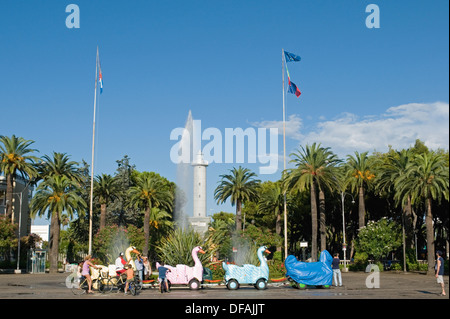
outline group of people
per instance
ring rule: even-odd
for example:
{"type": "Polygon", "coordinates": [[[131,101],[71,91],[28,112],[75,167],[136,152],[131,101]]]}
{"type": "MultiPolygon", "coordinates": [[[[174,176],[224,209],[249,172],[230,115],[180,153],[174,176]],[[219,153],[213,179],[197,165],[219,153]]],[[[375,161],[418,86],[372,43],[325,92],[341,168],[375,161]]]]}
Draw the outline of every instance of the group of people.
{"type": "MultiPolygon", "coordinates": [[[[141,281],[148,279],[148,278],[151,274],[151,267],[149,262],[148,257],[143,257],[139,254],[134,261],[136,268],[137,273],[141,281]]],[[[124,259],[124,254],[120,253],[118,257],[117,257],[115,261],[116,271],[118,274],[122,274],[126,271],[125,264],[126,266],[128,262],[124,259]]]]}
{"type": "MultiPolygon", "coordinates": [[[[120,253],[115,262],[116,272],[119,274],[126,272],[127,279],[126,281],[125,294],[127,293],[129,284],[134,278],[134,272],[132,266],[123,258],[124,254],[120,253]]],[[[143,257],[140,255],[138,255],[135,260],[136,271],[138,272],[139,279],[142,281],[148,279],[151,274],[151,266],[148,260],[148,257],[143,257]]],[[[166,280],[166,273],[171,271],[165,267],[162,261],[161,265],[158,269],[158,273],[159,275],[158,279],[160,291],[162,292],[161,285],[165,286],[167,292],[170,292],[168,284],[166,280]]]]}
{"type": "MultiPolygon", "coordinates": [[[[127,294],[130,283],[134,280],[135,274],[131,263],[124,258],[124,254],[121,252],[115,261],[115,266],[117,275],[126,277],[126,282],[124,290],[124,293],[127,294]]],[[[79,277],[83,276],[86,278],[88,285],[88,293],[92,295],[92,278],[90,272],[90,267],[97,269],[101,268],[92,263],[92,255],[87,255],[82,262],[79,263],[78,268],[78,273],[79,277]]],[[[151,274],[151,266],[147,257],[143,257],[139,254],[134,261],[137,273],[141,282],[148,279],[151,274]]],[[[162,262],[162,266],[158,268],[159,274],[158,278],[160,289],[162,284],[164,284],[167,292],[170,292],[166,279],[166,273],[170,271],[167,267],[162,267],[165,265],[162,262]]]]}
{"type": "MultiPolygon", "coordinates": [[[[118,275],[126,275],[126,283],[124,291],[127,295],[129,284],[134,278],[135,274],[132,265],[123,258],[124,254],[121,252],[115,261],[116,271],[118,275]]],[[[88,254],[83,262],[79,264],[79,270],[82,276],[86,277],[88,284],[88,293],[92,293],[92,279],[90,275],[90,267],[97,269],[101,268],[92,263],[92,256],[88,254]]],[[[136,270],[141,281],[148,279],[151,274],[151,267],[147,257],[143,257],[138,255],[135,261],[136,270]]],[[[437,283],[441,285],[442,290],[441,295],[446,296],[443,277],[444,271],[444,261],[441,251],[437,251],[436,255],[437,257],[435,269],[436,273],[437,283]]],[[[342,277],[341,275],[339,254],[335,252],[331,266],[333,273],[333,281],[335,286],[342,287],[342,277]]],[[[158,278],[160,291],[162,292],[161,285],[165,285],[167,292],[170,292],[166,277],[167,272],[171,270],[165,267],[162,261],[161,265],[158,269],[159,276],[158,278]]]]}
{"type": "MultiPolygon", "coordinates": [[[[124,254],[121,252],[115,261],[116,273],[121,276],[123,275],[126,276],[126,282],[124,290],[124,293],[127,294],[130,283],[134,280],[135,275],[134,270],[131,263],[124,259],[124,254]]],[[[150,266],[147,257],[142,257],[141,255],[137,255],[135,262],[136,270],[138,274],[140,281],[144,281],[144,276],[147,276],[150,271],[150,266]]]]}

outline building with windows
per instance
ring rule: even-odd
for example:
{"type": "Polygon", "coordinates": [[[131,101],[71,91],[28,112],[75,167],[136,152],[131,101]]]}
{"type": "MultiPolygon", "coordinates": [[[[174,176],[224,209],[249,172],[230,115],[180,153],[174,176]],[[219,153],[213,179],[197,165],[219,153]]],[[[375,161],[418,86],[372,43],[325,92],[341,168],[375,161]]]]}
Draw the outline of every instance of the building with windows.
{"type": "MultiPolygon", "coordinates": [[[[21,237],[29,235],[31,231],[31,222],[29,204],[32,198],[33,186],[31,186],[29,181],[17,176],[13,183],[12,213],[12,219],[16,225],[20,225],[20,232],[18,227],[17,234],[21,237]]],[[[0,216],[6,216],[6,189],[7,185],[5,176],[0,176],[0,216]]]]}

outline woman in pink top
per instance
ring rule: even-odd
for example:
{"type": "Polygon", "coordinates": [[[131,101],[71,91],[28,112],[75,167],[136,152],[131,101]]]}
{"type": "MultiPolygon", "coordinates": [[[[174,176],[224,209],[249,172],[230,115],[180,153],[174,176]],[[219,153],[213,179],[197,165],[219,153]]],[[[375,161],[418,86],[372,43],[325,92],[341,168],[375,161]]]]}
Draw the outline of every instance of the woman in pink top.
{"type": "Polygon", "coordinates": [[[91,289],[92,287],[92,279],[90,275],[90,268],[88,267],[92,267],[96,269],[98,269],[100,268],[91,263],[92,257],[91,255],[87,255],[83,264],[82,271],[82,276],[85,276],[88,282],[88,293],[93,293],[91,289]]]}

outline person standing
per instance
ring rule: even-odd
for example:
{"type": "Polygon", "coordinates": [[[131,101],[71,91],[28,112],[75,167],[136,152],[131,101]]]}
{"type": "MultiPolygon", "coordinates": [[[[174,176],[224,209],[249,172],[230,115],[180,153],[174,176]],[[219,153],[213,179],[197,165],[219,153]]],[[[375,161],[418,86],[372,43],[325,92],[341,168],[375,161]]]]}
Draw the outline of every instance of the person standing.
{"type": "Polygon", "coordinates": [[[338,286],[341,287],[342,285],[342,280],[341,271],[339,266],[340,264],[340,260],[338,256],[338,253],[335,253],[334,256],[332,263],[332,267],[333,275],[334,282],[336,287],[338,286]]]}
{"type": "Polygon", "coordinates": [[[144,265],[142,257],[139,255],[138,255],[135,261],[136,269],[137,272],[140,280],[142,282],[144,279],[144,265]]]}
{"type": "Polygon", "coordinates": [[[443,277],[444,273],[444,260],[442,256],[442,253],[439,249],[436,253],[437,258],[436,263],[436,273],[437,283],[441,285],[442,291],[440,294],[442,296],[446,296],[443,277]]]}
{"type": "Polygon", "coordinates": [[[150,275],[151,275],[151,267],[149,262],[148,257],[143,257],[144,273],[144,280],[148,280],[150,275]]]}
{"type": "Polygon", "coordinates": [[[91,262],[92,258],[91,255],[87,255],[83,264],[82,271],[82,276],[86,277],[88,284],[88,294],[92,294],[92,279],[90,275],[90,267],[92,267],[96,269],[100,269],[101,268],[96,266],[91,262]]]}
{"type": "Polygon", "coordinates": [[[124,266],[124,267],[126,271],[126,283],[124,291],[124,292],[126,295],[130,284],[130,283],[134,281],[134,271],[131,265],[129,263],[124,266]]]}

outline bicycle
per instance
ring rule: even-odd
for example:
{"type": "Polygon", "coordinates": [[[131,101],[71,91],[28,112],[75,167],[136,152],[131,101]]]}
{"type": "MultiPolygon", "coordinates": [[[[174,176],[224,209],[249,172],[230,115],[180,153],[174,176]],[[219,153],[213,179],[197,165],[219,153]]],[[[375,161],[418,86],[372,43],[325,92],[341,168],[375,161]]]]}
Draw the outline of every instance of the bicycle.
{"type": "Polygon", "coordinates": [[[118,274],[118,275],[110,277],[105,281],[103,288],[103,292],[105,293],[110,292],[114,289],[117,288],[117,291],[123,291],[125,286],[126,281],[126,277],[124,275],[118,274]]]}
{"type": "Polygon", "coordinates": [[[133,278],[133,280],[129,282],[128,288],[129,292],[134,296],[137,295],[140,289],[137,286],[136,278],[137,277],[133,278]]]}
{"type": "MultiPolygon", "coordinates": [[[[86,277],[82,276],[81,278],[76,278],[76,274],[73,275],[75,276],[71,276],[67,278],[71,281],[69,282],[72,293],[75,295],[87,294],[88,288],[88,283],[86,277]]],[[[67,282],[66,280],[66,284],[67,286],[67,282]]]]}
{"type": "MultiPolygon", "coordinates": [[[[107,293],[112,291],[116,288],[117,288],[117,292],[122,291],[124,291],[125,286],[126,282],[126,277],[124,274],[120,275],[119,275],[111,277],[104,281],[102,287],[103,293],[107,293]]],[[[142,289],[143,285],[138,276],[134,276],[134,287],[138,293],[141,289],[142,289]]]]}
{"type": "MultiPolygon", "coordinates": [[[[85,276],[78,278],[76,270],[67,277],[65,281],[66,287],[72,290],[75,295],[86,294],[89,289],[87,280],[85,276]]],[[[110,288],[107,286],[108,280],[107,274],[102,273],[104,272],[99,272],[98,276],[92,279],[92,290],[96,290],[103,293],[110,291],[110,288]]]]}
{"type": "Polygon", "coordinates": [[[136,275],[134,279],[135,279],[135,284],[137,292],[141,291],[143,287],[143,283],[138,275],[136,275]]]}
{"type": "MultiPolygon", "coordinates": [[[[75,280],[72,283],[71,288],[72,292],[74,295],[78,295],[87,294],[89,288],[87,278],[84,276],[82,276],[77,283],[75,280]]],[[[97,279],[93,279],[92,282],[92,289],[97,290],[101,292],[103,292],[103,288],[104,284],[102,282],[102,278],[100,277],[97,279]]]]}

